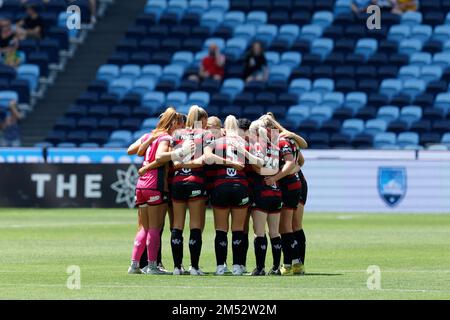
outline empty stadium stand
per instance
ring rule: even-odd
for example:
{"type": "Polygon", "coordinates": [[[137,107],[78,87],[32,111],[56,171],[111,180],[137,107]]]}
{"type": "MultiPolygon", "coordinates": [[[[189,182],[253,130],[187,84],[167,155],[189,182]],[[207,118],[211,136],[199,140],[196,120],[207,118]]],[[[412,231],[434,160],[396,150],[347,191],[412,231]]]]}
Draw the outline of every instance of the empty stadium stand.
{"type": "Polygon", "coordinates": [[[64,116],[57,120],[42,146],[82,147],[124,147],[156,125],[158,115],[167,105],[172,105],[185,114],[193,103],[206,108],[209,114],[223,118],[228,114],[255,119],[265,112],[272,111],[286,127],[304,136],[312,148],[403,149],[419,150],[425,148],[444,150],[450,146],[450,1],[441,0],[420,1],[419,11],[402,14],[383,13],[381,30],[367,30],[365,15],[357,16],[351,12],[349,0],[189,0],[149,0],[115,47],[107,62],[100,66],[89,85],[67,109],[64,116]],[[210,43],[216,43],[227,58],[226,75],[224,81],[208,80],[199,83],[188,79],[190,74],[196,73],[210,43]],[[242,79],[245,53],[252,41],[260,41],[265,47],[270,73],[268,82],[251,81],[246,83],[242,79]]]}

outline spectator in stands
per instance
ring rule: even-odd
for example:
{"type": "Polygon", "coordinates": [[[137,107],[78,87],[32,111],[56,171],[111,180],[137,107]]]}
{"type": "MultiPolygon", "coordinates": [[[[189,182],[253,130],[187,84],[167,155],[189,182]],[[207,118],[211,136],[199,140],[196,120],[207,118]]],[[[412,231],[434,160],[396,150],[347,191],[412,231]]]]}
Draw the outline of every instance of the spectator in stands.
{"type": "Polygon", "coordinates": [[[254,42],[246,56],[245,61],[244,79],[247,81],[257,80],[260,81],[267,81],[268,77],[268,71],[267,62],[261,42],[254,42]]]}
{"type": "Polygon", "coordinates": [[[29,38],[39,39],[43,37],[44,28],[44,24],[36,9],[33,5],[26,5],[26,16],[16,24],[17,28],[17,31],[19,35],[20,39],[29,38]]]}
{"type": "Polygon", "coordinates": [[[408,11],[416,11],[418,8],[418,1],[416,0],[392,0],[393,4],[393,8],[392,12],[398,14],[402,14],[408,11]]]}
{"type": "Polygon", "coordinates": [[[210,78],[217,80],[222,80],[224,76],[225,57],[220,51],[216,44],[212,43],[209,47],[208,54],[207,56],[203,58],[198,75],[194,75],[190,76],[190,80],[200,80],[198,79],[204,80],[210,78]]]}
{"type": "Polygon", "coordinates": [[[0,127],[3,131],[3,136],[0,142],[0,146],[5,147],[21,147],[21,135],[19,123],[23,117],[22,113],[18,111],[17,107],[17,103],[12,100],[9,106],[9,110],[7,113],[5,118],[1,124],[0,127]]]}
{"type": "Polygon", "coordinates": [[[371,5],[376,3],[376,1],[374,0],[353,0],[351,4],[352,11],[357,14],[364,13],[367,11],[367,7],[371,5]]]}
{"type": "Polygon", "coordinates": [[[0,60],[5,64],[10,66],[15,67],[20,63],[20,58],[17,51],[18,45],[18,41],[16,33],[12,27],[11,21],[7,19],[0,19],[0,60]]]}

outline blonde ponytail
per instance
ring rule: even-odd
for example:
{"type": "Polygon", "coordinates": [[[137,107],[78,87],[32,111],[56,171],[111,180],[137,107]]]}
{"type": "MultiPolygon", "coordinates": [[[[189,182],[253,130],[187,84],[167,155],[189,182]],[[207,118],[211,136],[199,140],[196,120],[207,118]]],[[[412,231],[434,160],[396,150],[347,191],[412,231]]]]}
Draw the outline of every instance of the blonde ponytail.
{"type": "Polygon", "coordinates": [[[197,105],[193,105],[189,110],[189,111],[186,122],[186,128],[193,129],[194,129],[195,123],[197,121],[199,121],[204,118],[207,118],[208,116],[207,112],[202,108],[197,105]]]}

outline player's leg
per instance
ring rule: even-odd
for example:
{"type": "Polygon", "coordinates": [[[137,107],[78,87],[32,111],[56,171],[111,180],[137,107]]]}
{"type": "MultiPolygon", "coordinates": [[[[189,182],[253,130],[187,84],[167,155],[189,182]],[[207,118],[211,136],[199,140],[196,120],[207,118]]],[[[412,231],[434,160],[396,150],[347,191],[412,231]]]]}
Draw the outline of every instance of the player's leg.
{"type": "Polygon", "coordinates": [[[247,257],[249,246],[249,232],[250,218],[252,215],[250,207],[247,212],[247,214],[244,226],[244,238],[243,236],[244,244],[244,259],[243,264],[245,271],[246,269],[247,261],[247,257]]]}
{"type": "Polygon", "coordinates": [[[128,274],[138,274],[143,273],[139,267],[141,257],[146,248],[146,242],[149,226],[148,219],[144,209],[146,209],[147,205],[140,205],[138,212],[138,217],[139,225],[138,230],[136,235],[132,252],[131,260],[131,264],[128,270],[128,274]]]}
{"type": "Polygon", "coordinates": [[[163,225],[164,221],[165,214],[167,210],[167,203],[162,203],[157,205],[147,207],[145,211],[146,211],[148,222],[147,246],[148,264],[147,274],[168,274],[157,267],[157,258],[158,252],[160,245],[160,232],[163,225]]]}
{"type": "MultiPolygon", "coordinates": [[[[139,265],[140,269],[142,269],[146,270],[146,268],[148,264],[147,254],[147,250],[145,249],[142,254],[140,260],[139,265]]],[[[141,218],[141,212],[140,214],[141,208],[138,207],[138,232],[142,227],[143,229],[141,218]]]]}
{"type": "Polygon", "coordinates": [[[183,250],[183,231],[185,223],[187,204],[186,202],[173,201],[173,205],[174,219],[173,228],[171,234],[171,245],[174,264],[174,275],[181,275],[183,272],[182,268],[183,250]]]}
{"type": "Polygon", "coordinates": [[[217,266],[216,275],[223,275],[226,271],[226,264],[228,245],[228,240],[227,235],[229,228],[229,222],[230,208],[225,208],[213,207],[214,217],[214,224],[216,232],[215,241],[215,248],[216,262],[217,266]]]}
{"type": "Polygon", "coordinates": [[[240,208],[233,208],[231,211],[231,215],[232,221],[231,225],[232,233],[232,242],[233,264],[233,275],[242,275],[244,271],[243,265],[244,261],[244,253],[245,255],[244,246],[244,231],[244,226],[248,209],[247,207],[242,207],[240,208]]]}
{"type": "Polygon", "coordinates": [[[284,275],[292,275],[292,268],[294,252],[297,250],[298,252],[298,246],[295,241],[293,234],[292,226],[293,208],[283,208],[281,212],[280,223],[280,231],[282,243],[283,259],[283,266],[281,269],[281,273],[284,275]]]}
{"type": "Polygon", "coordinates": [[[299,258],[303,266],[301,272],[300,270],[299,274],[304,274],[305,270],[304,266],[305,262],[306,243],[306,239],[305,234],[303,228],[303,221],[304,207],[302,203],[299,203],[297,210],[294,212],[293,219],[293,231],[294,237],[298,244],[299,248],[299,258]]]}
{"type": "Polygon", "coordinates": [[[204,275],[204,273],[200,270],[199,265],[199,261],[201,253],[202,243],[202,230],[204,226],[206,208],[204,199],[199,199],[195,200],[188,201],[189,214],[190,220],[190,232],[189,247],[191,258],[191,262],[190,275],[204,275]]]}
{"type": "Polygon", "coordinates": [[[280,266],[282,247],[282,242],[279,230],[280,220],[281,214],[279,213],[268,214],[268,219],[267,219],[269,231],[269,235],[271,243],[272,252],[273,260],[273,264],[272,268],[269,272],[270,275],[280,275],[280,266]]]}
{"type": "Polygon", "coordinates": [[[254,243],[254,247],[256,263],[256,269],[251,274],[257,276],[261,275],[265,275],[265,262],[267,250],[267,238],[265,233],[265,229],[267,221],[268,214],[259,210],[253,210],[252,215],[253,223],[253,227],[255,235],[254,243]]]}

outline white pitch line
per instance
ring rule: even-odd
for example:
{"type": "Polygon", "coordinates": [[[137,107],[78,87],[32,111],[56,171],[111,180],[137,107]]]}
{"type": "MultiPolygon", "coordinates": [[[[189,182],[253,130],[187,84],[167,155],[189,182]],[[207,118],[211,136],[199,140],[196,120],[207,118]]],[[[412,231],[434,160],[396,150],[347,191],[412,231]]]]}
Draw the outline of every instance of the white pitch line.
{"type": "Polygon", "coordinates": [[[129,225],[136,224],[136,222],[109,221],[107,222],[88,222],[82,223],[78,222],[70,223],[50,223],[52,222],[45,224],[20,224],[4,225],[0,226],[0,229],[7,229],[30,228],[45,228],[66,227],[85,226],[108,225],[129,225]]]}

